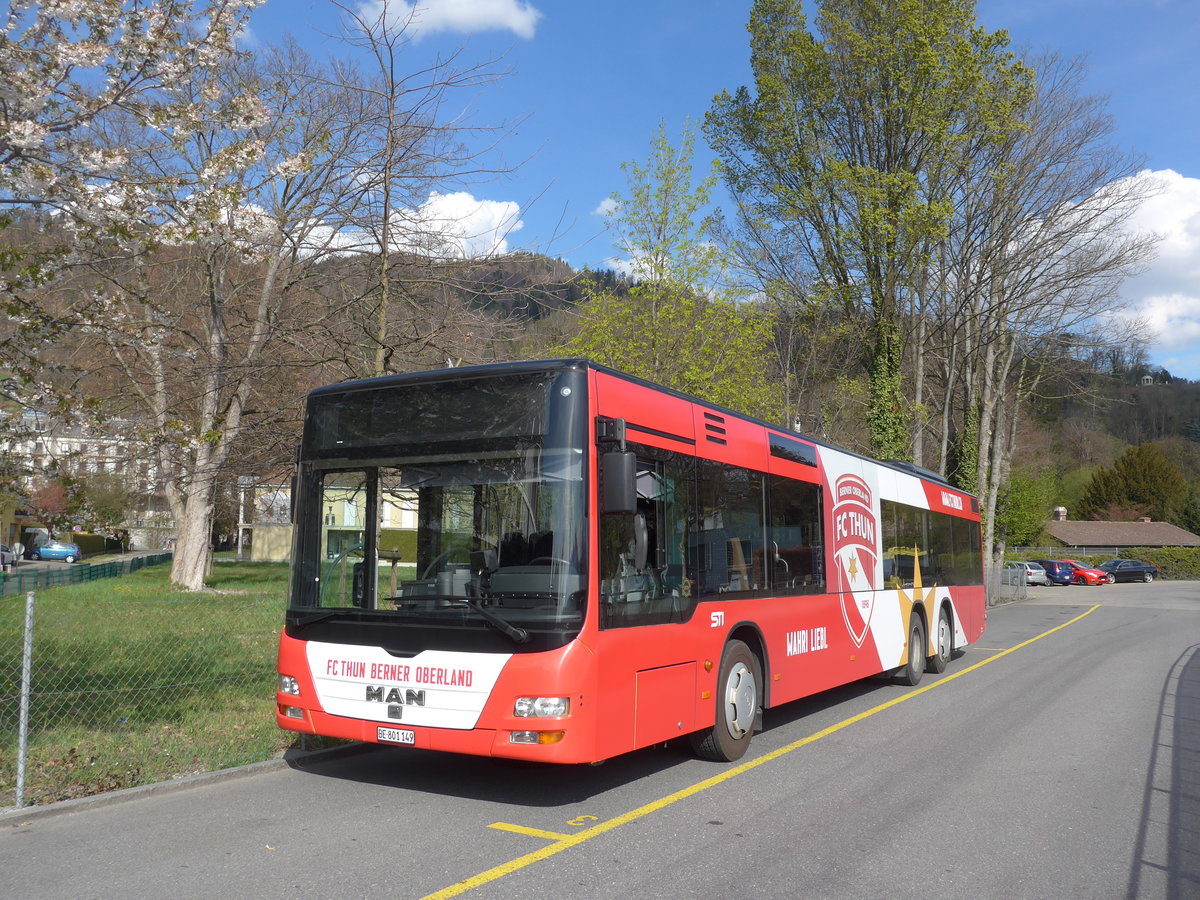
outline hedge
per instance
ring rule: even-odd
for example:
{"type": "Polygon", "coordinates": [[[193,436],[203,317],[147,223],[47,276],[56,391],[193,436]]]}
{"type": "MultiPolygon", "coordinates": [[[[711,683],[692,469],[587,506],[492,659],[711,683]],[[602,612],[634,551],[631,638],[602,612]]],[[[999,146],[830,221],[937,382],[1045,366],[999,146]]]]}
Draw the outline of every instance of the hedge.
{"type": "MultiPolygon", "coordinates": [[[[1157,565],[1160,569],[1160,577],[1175,580],[1200,580],[1200,547],[1165,547],[1155,548],[1143,547],[1141,548],[1126,548],[1120,552],[1119,558],[1130,559],[1137,559],[1150,564],[1157,565]]],[[[1081,562],[1098,565],[1114,557],[1106,556],[1075,557],[1081,562]]],[[[1063,556],[1070,556],[1070,551],[1064,549],[1063,556]]]]}

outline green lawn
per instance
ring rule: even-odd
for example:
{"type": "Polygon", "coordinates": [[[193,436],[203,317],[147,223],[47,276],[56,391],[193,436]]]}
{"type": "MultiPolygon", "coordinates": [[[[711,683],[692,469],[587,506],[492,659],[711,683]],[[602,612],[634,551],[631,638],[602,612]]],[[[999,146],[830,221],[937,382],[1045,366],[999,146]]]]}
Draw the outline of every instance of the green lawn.
{"type": "MultiPolygon", "coordinates": [[[[40,591],[36,598],[33,679],[25,803],[45,803],[268,759],[294,743],[297,736],[274,725],[275,654],[284,611],[287,574],[286,564],[220,562],[208,582],[213,592],[187,594],[167,587],[168,565],[153,566],[126,576],[40,591]]],[[[24,596],[0,597],[0,804],[13,804],[15,793],[24,596]]]]}

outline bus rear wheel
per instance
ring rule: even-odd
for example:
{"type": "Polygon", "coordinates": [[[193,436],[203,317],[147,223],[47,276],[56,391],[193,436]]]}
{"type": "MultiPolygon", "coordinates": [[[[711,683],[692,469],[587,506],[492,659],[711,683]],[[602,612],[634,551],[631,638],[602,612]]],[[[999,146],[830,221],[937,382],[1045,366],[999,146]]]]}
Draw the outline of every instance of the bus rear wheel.
{"type": "Polygon", "coordinates": [[[911,615],[910,619],[907,661],[900,671],[901,681],[911,686],[916,686],[920,682],[925,669],[925,629],[921,617],[914,611],[911,615]]]}
{"type": "Polygon", "coordinates": [[[927,668],[931,673],[939,674],[945,671],[953,653],[953,633],[948,612],[944,607],[939,611],[936,639],[936,649],[934,655],[928,658],[927,668]]]}
{"type": "Polygon", "coordinates": [[[733,762],[744,755],[750,743],[760,704],[761,667],[757,658],[744,642],[735,640],[728,643],[723,652],[717,681],[716,720],[712,728],[692,734],[691,743],[694,752],[701,758],[718,762],[733,762]]]}

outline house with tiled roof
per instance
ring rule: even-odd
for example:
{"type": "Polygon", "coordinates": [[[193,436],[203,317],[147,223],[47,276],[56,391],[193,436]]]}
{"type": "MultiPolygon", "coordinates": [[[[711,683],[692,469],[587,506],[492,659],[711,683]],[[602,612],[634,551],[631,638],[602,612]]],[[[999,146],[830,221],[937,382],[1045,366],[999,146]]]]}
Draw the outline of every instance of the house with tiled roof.
{"type": "Polygon", "coordinates": [[[1200,536],[1174,525],[1145,518],[1134,521],[1074,521],[1066,519],[1066,510],[1060,507],[1055,510],[1055,518],[1046,525],[1045,531],[1056,541],[1070,548],[1103,547],[1120,548],[1143,547],[1200,547],[1200,536]]]}

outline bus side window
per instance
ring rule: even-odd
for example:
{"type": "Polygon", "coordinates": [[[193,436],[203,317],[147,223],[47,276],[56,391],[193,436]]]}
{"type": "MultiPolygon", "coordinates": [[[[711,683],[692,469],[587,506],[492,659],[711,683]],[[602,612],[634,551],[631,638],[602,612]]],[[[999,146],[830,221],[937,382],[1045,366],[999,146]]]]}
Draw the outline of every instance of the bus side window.
{"type": "Polygon", "coordinates": [[[761,592],[767,588],[767,563],[764,552],[765,544],[763,476],[757,472],[702,460],[699,464],[699,492],[694,551],[701,595],[761,592]]]}
{"type": "Polygon", "coordinates": [[[818,593],[824,590],[822,522],[822,494],[820,486],[777,476],[769,476],[768,481],[770,527],[766,552],[771,588],[777,594],[818,593]]]}

